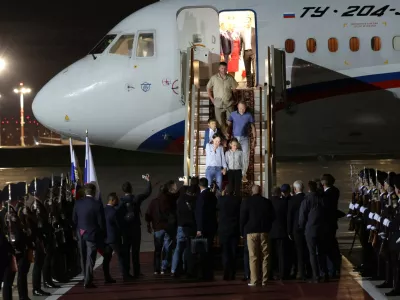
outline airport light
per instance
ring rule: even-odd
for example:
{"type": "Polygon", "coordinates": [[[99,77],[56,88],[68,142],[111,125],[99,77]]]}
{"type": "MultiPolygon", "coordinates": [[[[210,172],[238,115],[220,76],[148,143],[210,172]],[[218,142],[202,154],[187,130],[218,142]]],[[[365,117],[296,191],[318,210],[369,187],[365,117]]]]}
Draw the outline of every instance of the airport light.
{"type": "Polygon", "coordinates": [[[31,89],[29,88],[24,87],[23,83],[20,83],[20,87],[15,89],[14,90],[15,93],[20,95],[20,112],[21,118],[20,122],[21,132],[21,146],[25,147],[24,132],[24,123],[25,125],[24,118],[24,94],[27,94],[31,92],[31,89]]]}

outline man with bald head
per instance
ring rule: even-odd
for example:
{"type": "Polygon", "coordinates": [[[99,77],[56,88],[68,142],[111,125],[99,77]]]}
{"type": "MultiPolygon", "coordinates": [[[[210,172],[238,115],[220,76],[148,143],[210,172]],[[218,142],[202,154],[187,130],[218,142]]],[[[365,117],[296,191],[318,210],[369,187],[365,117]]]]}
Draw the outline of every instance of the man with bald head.
{"type": "Polygon", "coordinates": [[[252,196],[242,202],[240,220],[240,228],[242,236],[246,238],[249,252],[250,268],[250,281],[249,286],[255,286],[261,284],[265,286],[268,279],[268,257],[269,253],[268,244],[268,233],[270,232],[275,215],[270,201],[261,195],[261,187],[255,184],[252,188],[252,196]],[[259,277],[259,261],[262,261],[262,282],[259,277]]]}

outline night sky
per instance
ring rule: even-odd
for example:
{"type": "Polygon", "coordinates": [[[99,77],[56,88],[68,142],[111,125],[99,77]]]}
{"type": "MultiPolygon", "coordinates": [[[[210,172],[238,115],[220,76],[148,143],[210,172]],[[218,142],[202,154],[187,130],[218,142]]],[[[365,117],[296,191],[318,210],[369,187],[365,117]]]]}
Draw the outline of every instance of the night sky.
{"type": "Polygon", "coordinates": [[[52,1],[47,4],[41,4],[35,1],[2,0],[0,6],[0,56],[6,60],[7,67],[0,75],[0,116],[19,116],[19,98],[12,90],[22,82],[32,89],[32,93],[25,98],[25,108],[26,114],[31,114],[31,104],[35,94],[46,83],[55,75],[67,66],[85,56],[105,34],[123,19],[138,9],[158,1],[144,0],[102,1],[78,1],[74,4],[68,1],[52,1]]]}

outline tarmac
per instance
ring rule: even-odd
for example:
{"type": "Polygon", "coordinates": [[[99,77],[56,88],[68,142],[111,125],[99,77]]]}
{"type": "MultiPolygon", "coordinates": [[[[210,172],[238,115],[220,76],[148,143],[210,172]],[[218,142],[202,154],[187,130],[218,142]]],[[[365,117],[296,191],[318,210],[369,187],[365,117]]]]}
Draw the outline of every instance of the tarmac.
{"type": "MultiPolygon", "coordinates": [[[[142,205],[143,214],[147,209],[149,202],[157,196],[160,185],[171,179],[177,180],[183,173],[183,157],[167,155],[134,152],[98,147],[93,147],[93,156],[100,189],[103,196],[111,192],[122,194],[121,185],[126,180],[131,181],[135,194],[140,193],[145,190],[145,183],[142,178],[142,174],[150,174],[153,187],[153,194],[142,205]]],[[[359,171],[365,167],[378,169],[384,171],[396,171],[400,169],[400,159],[345,160],[322,160],[301,159],[294,161],[277,162],[277,180],[279,184],[287,183],[291,184],[296,180],[302,179],[305,183],[325,173],[331,173],[336,179],[335,185],[340,189],[341,193],[339,205],[339,209],[347,213],[351,192],[350,165],[354,165],[359,171]]],[[[70,162],[69,147],[57,147],[57,151],[52,148],[33,148],[11,151],[4,149],[8,152],[0,156],[0,188],[9,182],[30,181],[35,177],[49,177],[53,174],[58,175],[69,172],[70,162]]],[[[339,221],[339,229],[337,234],[341,250],[348,264],[359,262],[360,258],[359,252],[360,245],[357,239],[352,256],[348,255],[354,233],[348,231],[348,220],[344,218],[339,221]]],[[[350,274],[373,299],[387,299],[381,294],[387,290],[378,290],[374,288],[374,282],[364,281],[355,274],[350,274]]],[[[146,226],[142,226],[142,237],[141,252],[148,252],[153,251],[153,237],[146,230],[146,226]]],[[[83,149],[76,146],[81,166],[84,161],[83,149]]],[[[58,297],[52,296],[47,299],[57,299],[58,297]]],[[[31,284],[31,274],[29,274],[29,285],[31,284]]],[[[15,288],[15,298],[19,297],[15,288]]],[[[35,297],[35,299],[45,299],[45,297],[35,297]]],[[[30,293],[32,288],[28,286],[30,293]]]]}

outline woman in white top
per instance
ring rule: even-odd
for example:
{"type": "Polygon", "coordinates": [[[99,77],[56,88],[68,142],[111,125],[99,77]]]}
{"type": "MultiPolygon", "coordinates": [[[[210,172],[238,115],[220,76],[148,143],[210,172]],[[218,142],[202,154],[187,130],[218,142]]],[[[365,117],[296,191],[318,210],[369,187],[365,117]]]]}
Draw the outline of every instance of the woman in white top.
{"type": "Polygon", "coordinates": [[[225,157],[228,169],[228,179],[229,185],[235,193],[236,196],[239,196],[240,194],[242,178],[243,174],[242,174],[244,159],[243,151],[239,149],[239,143],[237,139],[233,138],[230,143],[230,149],[225,153],[225,157]]]}
{"type": "Polygon", "coordinates": [[[212,182],[215,179],[219,190],[222,191],[222,178],[226,173],[227,166],[224,154],[224,150],[221,145],[221,139],[218,135],[214,135],[212,143],[208,143],[206,146],[206,177],[210,186],[212,182]]]}

